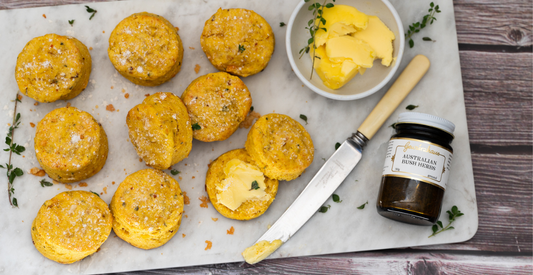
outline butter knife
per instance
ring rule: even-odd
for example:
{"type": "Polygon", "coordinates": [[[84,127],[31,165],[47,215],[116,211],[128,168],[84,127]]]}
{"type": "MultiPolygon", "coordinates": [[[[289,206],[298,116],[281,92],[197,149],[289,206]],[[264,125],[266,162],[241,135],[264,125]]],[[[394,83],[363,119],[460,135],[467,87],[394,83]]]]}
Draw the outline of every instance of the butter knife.
{"type": "Polygon", "coordinates": [[[363,148],[379,129],[392,113],[426,73],[430,65],[428,58],[422,55],[417,55],[412,60],[354,134],[346,140],[326,162],[316,174],[292,204],[272,226],[258,239],[254,245],[246,249],[242,254],[248,264],[254,264],[266,258],[284,243],[288,241],[317,211],[340,185],[362,158],[363,148]]]}

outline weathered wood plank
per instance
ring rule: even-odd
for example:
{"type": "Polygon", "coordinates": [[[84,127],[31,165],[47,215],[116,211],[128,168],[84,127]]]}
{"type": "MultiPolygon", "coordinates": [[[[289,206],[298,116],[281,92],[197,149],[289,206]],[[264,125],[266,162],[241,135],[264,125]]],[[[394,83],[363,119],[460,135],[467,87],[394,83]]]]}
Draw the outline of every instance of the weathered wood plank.
{"type": "Polygon", "coordinates": [[[533,65],[533,53],[503,53],[468,51],[461,51],[460,56],[464,89],[464,94],[467,114],[470,142],[476,144],[505,146],[510,145],[533,145],[532,117],[533,103],[533,73],[531,69],[533,65]]]}
{"type": "Polygon", "coordinates": [[[198,274],[424,274],[529,274],[532,269],[532,258],[528,256],[512,257],[490,256],[457,255],[442,253],[410,253],[389,251],[385,252],[350,253],[327,256],[266,260],[253,266],[242,263],[237,263],[167,269],[120,273],[115,274],[141,275],[198,274]]]}
{"type": "Polygon", "coordinates": [[[533,17],[533,2],[529,0],[511,0],[507,1],[485,0],[454,0],[454,7],[458,37],[459,43],[472,44],[502,45],[517,46],[528,46],[532,45],[533,37],[533,29],[531,24],[533,17]]]}

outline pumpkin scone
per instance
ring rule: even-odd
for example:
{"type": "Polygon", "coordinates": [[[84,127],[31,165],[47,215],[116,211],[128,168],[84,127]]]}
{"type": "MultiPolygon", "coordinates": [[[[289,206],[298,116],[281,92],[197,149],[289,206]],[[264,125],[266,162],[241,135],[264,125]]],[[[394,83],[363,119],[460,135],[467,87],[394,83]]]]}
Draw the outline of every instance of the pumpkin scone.
{"type": "Polygon", "coordinates": [[[256,218],[263,214],[274,200],[278,189],[278,180],[272,179],[265,176],[254,163],[252,159],[245,149],[237,149],[225,153],[220,156],[210,164],[206,177],[206,190],[212,204],[217,211],[224,216],[231,219],[242,220],[248,220],[256,218]]]}
{"type": "Polygon", "coordinates": [[[288,116],[280,114],[268,114],[260,117],[252,127],[248,134],[245,147],[255,163],[266,176],[275,179],[289,181],[294,179],[301,175],[312,162],[314,154],[314,147],[311,137],[302,125],[288,116]]]}
{"type": "Polygon", "coordinates": [[[94,175],[100,171],[106,162],[108,153],[108,143],[107,136],[103,128],[89,113],[80,110],[74,107],[66,107],[53,110],[49,113],[38,123],[34,140],[36,156],[38,161],[49,177],[63,183],[70,183],[86,179],[94,175]]]}
{"type": "Polygon", "coordinates": [[[138,155],[145,161],[148,166],[158,169],[167,169],[172,165],[186,158],[191,151],[193,134],[191,124],[187,110],[180,98],[171,93],[165,92],[158,92],[144,99],[142,103],[132,108],[128,113],[126,120],[129,131],[129,137],[136,150],[138,155]]]}
{"type": "Polygon", "coordinates": [[[117,236],[136,247],[144,249],[151,249],[161,246],[170,240],[176,233],[180,226],[182,217],[184,202],[182,192],[178,182],[168,175],[161,171],[153,169],[144,169],[127,176],[117,189],[112,199],[110,206],[114,218],[113,223],[113,229],[117,236]]]}
{"type": "Polygon", "coordinates": [[[178,34],[178,30],[166,19],[158,15],[145,12],[140,13],[136,13],[122,20],[114,29],[109,39],[108,55],[116,70],[123,76],[135,84],[146,86],[156,86],[164,83],[168,81],[172,78],[180,71],[183,57],[183,44],[178,34]]]}
{"type": "Polygon", "coordinates": [[[246,117],[252,104],[252,99],[249,91],[245,84],[237,77],[224,72],[219,72],[201,76],[194,80],[187,88],[184,92],[181,97],[187,108],[193,127],[193,137],[198,140],[208,142],[224,140],[231,136],[238,128],[240,124],[246,117]]]}
{"type": "Polygon", "coordinates": [[[18,56],[15,71],[15,77],[20,91],[25,95],[39,102],[53,102],[59,100],[67,100],[75,97],[85,89],[88,83],[91,71],[92,62],[90,54],[86,46],[75,38],[53,34],[48,34],[35,38],[29,41],[18,56]]]}
{"type": "Polygon", "coordinates": [[[200,40],[202,49],[213,66],[219,70],[243,77],[246,77],[260,72],[265,69],[274,51],[275,41],[274,35],[270,26],[266,20],[258,14],[251,10],[241,9],[220,9],[206,21],[200,40]]]}
{"type": "Polygon", "coordinates": [[[32,224],[31,234],[34,245],[41,254],[47,258],[63,264],[70,264],[80,260],[96,252],[109,236],[112,226],[113,218],[107,204],[98,196],[88,191],[66,191],[57,195],[43,204],[32,224]]]}

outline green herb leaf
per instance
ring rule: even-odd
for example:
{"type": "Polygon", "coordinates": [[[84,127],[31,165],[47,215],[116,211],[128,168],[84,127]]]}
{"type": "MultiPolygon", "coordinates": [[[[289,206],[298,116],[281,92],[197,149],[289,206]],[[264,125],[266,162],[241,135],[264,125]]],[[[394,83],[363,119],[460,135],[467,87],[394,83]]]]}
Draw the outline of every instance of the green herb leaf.
{"type": "Polygon", "coordinates": [[[74,19],[72,20],[68,20],[68,22],[72,27],[75,21],[74,19]]]}
{"type": "Polygon", "coordinates": [[[200,130],[201,128],[201,126],[197,123],[196,123],[192,125],[192,130],[200,130]]]}
{"type": "Polygon", "coordinates": [[[101,196],[97,193],[93,191],[89,191],[92,193],[98,196],[99,197],[101,196]]]}
{"type": "Polygon", "coordinates": [[[432,230],[435,235],[438,230],[439,229],[437,225],[436,224],[432,226],[432,230]]]}
{"type": "Polygon", "coordinates": [[[391,128],[396,129],[396,124],[398,123],[394,123],[392,124],[388,127],[393,127],[391,128]]]}
{"type": "Polygon", "coordinates": [[[413,105],[411,104],[407,106],[406,109],[409,110],[414,110],[414,109],[419,107],[419,105],[413,105]]]}
{"type": "Polygon", "coordinates": [[[13,206],[18,207],[18,204],[17,199],[13,197],[13,198],[12,202],[13,206]]]}
{"type": "Polygon", "coordinates": [[[449,222],[444,228],[441,221],[437,221],[437,223],[432,227],[433,233],[428,238],[432,237],[442,232],[455,229],[451,224],[459,217],[465,215],[458,208],[458,207],[454,205],[451,209],[447,211],[447,212],[449,216],[449,222]],[[440,225],[441,230],[438,230],[438,229],[440,225]],[[436,228],[437,230],[434,229],[436,228]]]}
{"type": "Polygon", "coordinates": [[[409,39],[409,44],[410,48],[413,48],[414,47],[414,43],[413,39],[409,39]]]}
{"type": "Polygon", "coordinates": [[[238,49],[240,53],[243,53],[245,51],[245,47],[244,46],[239,44],[238,49]]]}
{"type": "Polygon", "coordinates": [[[177,169],[172,169],[171,172],[172,175],[176,175],[180,174],[180,171],[176,170],[177,169]]]}
{"type": "Polygon", "coordinates": [[[308,123],[307,118],[308,117],[302,114],[300,114],[300,119],[304,120],[306,122],[306,126],[308,123]]]}
{"type": "Polygon", "coordinates": [[[342,201],[342,199],[341,201],[339,195],[335,194],[333,194],[332,197],[333,201],[337,203],[341,203],[342,201]]]}
{"type": "Polygon", "coordinates": [[[252,190],[256,190],[260,188],[258,182],[254,180],[251,184],[251,188],[250,191],[252,190]]]}
{"type": "Polygon", "coordinates": [[[317,211],[321,213],[326,213],[331,206],[329,205],[325,206],[321,206],[319,210],[317,211]]]}
{"type": "MultiPolygon", "coordinates": [[[[418,33],[427,26],[428,21],[430,25],[435,21],[438,19],[434,17],[436,13],[440,13],[439,6],[435,6],[433,2],[431,2],[430,5],[430,9],[428,9],[428,14],[424,15],[421,21],[422,22],[416,22],[412,24],[408,27],[407,32],[405,35],[406,40],[408,40],[409,45],[410,49],[414,47],[414,42],[412,38],[412,36],[416,33],[418,33]]],[[[423,41],[433,41],[431,38],[427,37],[422,37],[423,41]]]]}
{"type": "Polygon", "coordinates": [[[250,108],[250,112],[254,111],[254,107],[252,105],[250,108]]]}
{"type": "Polygon", "coordinates": [[[140,210],[139,209],[139,206],[137,206],[133,209],[136,211],[140,210]]]}
{"type": "Polygon", "coordinates": [[[422,37],[423,41],[434,41],[429,37],[423,37],[423,39],[422,37]]]}
{"type": "Polygon", "coordinates": [[[284,27],[286,24],[284,22],[280,22],[280,27],[284,27]]]}
{"type": "Polygon", "coordinates": [[[337,150],[341,145],[338,141],[335,145],[335,150],[337,150]]]}
{"type": "Polygon", "coordinates": [[[90,6],[84,6],[86,7],[86,11],[89,13],[93,13],[92,14],[89,19],[90,20],[92,19],[97,12],[97,10],[95,10],[89,7],[90,6]]]}
{"type": "Polygon", "coordinates": [[[441,221],[437,221],[438,226],[440,226],[440,228],[443,228],[443,225],[441,221]]]}
{"type": "Polygon", "coordinates": [[[368,204],[368,200],[367,202],[363,204],[356,208],[361,210],[365,208],[366,207],[364,206],[368,204]]]}
{"type": "Polygon", "coordinates": [[[40,181],[42,187],[48,187],[53,186],[53,183],[49,182],[45,179],[44,179],[40,181]]]}

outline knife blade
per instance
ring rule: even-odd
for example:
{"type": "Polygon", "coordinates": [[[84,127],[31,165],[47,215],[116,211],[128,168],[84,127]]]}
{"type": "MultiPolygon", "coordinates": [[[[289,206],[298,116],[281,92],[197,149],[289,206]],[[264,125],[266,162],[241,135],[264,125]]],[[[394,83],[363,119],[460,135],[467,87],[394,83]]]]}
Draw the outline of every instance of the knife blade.
{"type": "Polygon", "coordinates": [[[292,204],[272,226],[258,239],[254,245],[246,249],[242,254],[248,264],[254,264],[266,258],[284,243],[288,241],[317,211],[340,185],[362,158],[363,148],[403,100],[426,73],[430,65],[428,58],[422,55],[416,55],[387,92],[353,135],[344,142],[319,170],[292,204]]]}

